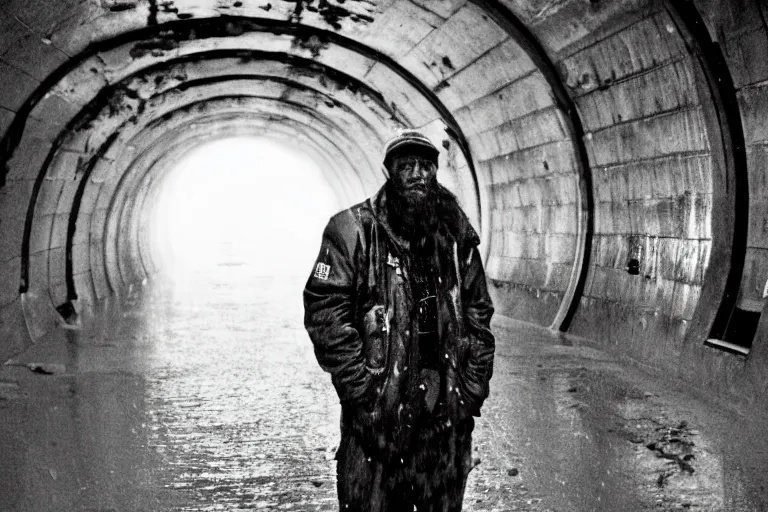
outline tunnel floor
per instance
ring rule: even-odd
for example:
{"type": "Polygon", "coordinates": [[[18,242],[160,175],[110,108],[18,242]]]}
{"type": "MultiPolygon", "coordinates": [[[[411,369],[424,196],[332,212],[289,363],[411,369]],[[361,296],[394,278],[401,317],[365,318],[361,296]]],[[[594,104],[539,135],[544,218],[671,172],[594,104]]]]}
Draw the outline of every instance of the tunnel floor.
{"type": "MultiPolygon", "coordinates": [[[[0,381],[0,511],[315,510],[336,510],[334,452],[338,442],[339,407],[328,376],[319,370],[302,324],[301,279],[259,277],[236,265],[224,265],[179,284],[157,284],[101,306],[100,322],[82,330],[62,330],[2,366],[0,381]]],[[[475,464],[466,489],[465,511],[512,511],[766,510],[766,442],[761,424],[696,397],[683,388],[604,353],[546,331],[497,317],[497,353],[491,394],[476,425],[474,440],[475,464]]]]}

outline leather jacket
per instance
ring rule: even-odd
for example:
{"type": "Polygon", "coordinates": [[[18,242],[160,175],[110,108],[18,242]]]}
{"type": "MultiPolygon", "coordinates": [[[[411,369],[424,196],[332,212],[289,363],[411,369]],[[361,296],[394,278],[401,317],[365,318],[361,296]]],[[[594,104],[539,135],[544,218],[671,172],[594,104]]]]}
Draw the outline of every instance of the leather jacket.
{"type": "MultiPolygon", "coordinates": [[[[415,420],[412,406],[419,392],[418,319],[409,281],[408,262],[408,243],[392,230],[387,207],[386,185],[373,197],[333,216],[324,231],[319,255],[304,290],[305,322],[319,364],[331,377],[343,409],[368,411],[374,429],[382,429],[395,437],[406,436],[415,420]]],[[[440,344],[438,359],[441,366],[441,393],[445,424],[449,426],[471,416],[479,416],[481,406],[489,393],[489,381],[492,375],[495,341],[489,327],[493,309],[478,248],[479,238],[451,193],[440,187],[449,214],[440,216],[436,239],[438,326],[440,344]]]]}

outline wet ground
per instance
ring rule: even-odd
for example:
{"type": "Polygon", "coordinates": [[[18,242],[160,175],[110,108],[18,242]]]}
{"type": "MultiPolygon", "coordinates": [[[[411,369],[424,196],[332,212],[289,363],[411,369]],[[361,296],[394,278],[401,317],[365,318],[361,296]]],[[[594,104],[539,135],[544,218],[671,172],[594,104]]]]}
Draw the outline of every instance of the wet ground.
{"type": "MultiPolygon", "coordinates": [[[[84,330],[62,330],[2,367],[0,378],[0,511],[103,511],[336,510],[334,452],[337,445],[339,408],[328,376],[318,368],[302,325],[301,280],[249,276],[243,267],[223,266],[180,284],[146,288],[103,307],[102,321],[84,330]]],[[[726,407],[692,398],[689,391],[593,349],[554,336],[550,332],[499,318],[496,322],[497,352],[491,395],[475,428],[475,466],[468,483],[465,511],[523,511],[768,510],[765,472],[768,460],[763,423],[730,412],[726,407]]]]}

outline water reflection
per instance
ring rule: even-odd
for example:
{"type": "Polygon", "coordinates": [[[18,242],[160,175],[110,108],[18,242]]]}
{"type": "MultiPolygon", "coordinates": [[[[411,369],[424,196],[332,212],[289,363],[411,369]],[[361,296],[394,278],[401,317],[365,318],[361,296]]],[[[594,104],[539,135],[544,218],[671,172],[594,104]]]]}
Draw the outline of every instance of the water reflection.
{"type": "Polygon", "coordinates": [[[0,401],[3,458],[0,467],[0,510],[230,510],[291,504],[328,507],[332,504],[332,453],[336,443],[339,409],[328,381],[316,365],[301,324],[301,278],[268,278],[226,266],[156,289],[147,295],[130,297],[104,312],[106,321],[81,333],[66,332],[69,339],[53,341],[30,358],[65,361],[66,373],[40,376],[21,366],[9,368],[3,379],[17,384],[27,397],[0,401]]]}

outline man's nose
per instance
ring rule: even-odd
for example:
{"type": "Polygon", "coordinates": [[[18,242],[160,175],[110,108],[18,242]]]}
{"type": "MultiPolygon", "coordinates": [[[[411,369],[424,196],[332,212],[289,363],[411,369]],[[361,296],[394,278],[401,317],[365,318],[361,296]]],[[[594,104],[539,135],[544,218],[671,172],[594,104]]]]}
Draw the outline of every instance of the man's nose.
{"type": "Polygon", "coordinates": [[[429,174],[429,165],[425,163],[421,162],[416,162],[413,168],[412,175],[414,176],[412,177],[427,178],[429,174]]]}

